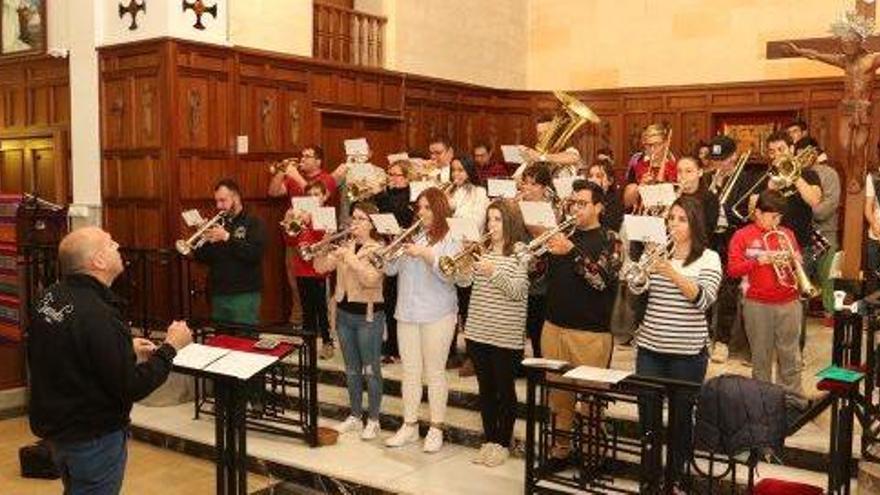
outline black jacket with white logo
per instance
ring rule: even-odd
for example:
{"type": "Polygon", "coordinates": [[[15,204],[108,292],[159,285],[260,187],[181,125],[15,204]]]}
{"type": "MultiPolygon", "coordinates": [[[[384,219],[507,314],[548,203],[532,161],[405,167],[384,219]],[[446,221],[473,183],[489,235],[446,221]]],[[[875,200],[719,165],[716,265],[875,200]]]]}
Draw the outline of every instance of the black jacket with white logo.
{"type": "Polygon", "coordinates": [[[73,442],[92,439],[127,426],[132,403],[144,398],[164,382],[171,368],[175,350],[168,344],[161,345],[146,362],[137,365],[130,330],[122,318],[121,300],[97,279],[86,275],[71,275],[49,288],[31,309],[31,323],[28,329],[27,342],[31,393],[29,411],[31,428],[38,437],[61,442],[73,442]]]}
{"type": "Polygon", "coordinates": [[[266,238],[266,233],[262,220],[242,210],[239,214],[225,223],[224,228],[231,234],[227,242],[207,243],[194,252],[195,260],[209,265],[208,287],[211,294],[232,294],[258,292],[262,289],[262,260],[266,238]]]}

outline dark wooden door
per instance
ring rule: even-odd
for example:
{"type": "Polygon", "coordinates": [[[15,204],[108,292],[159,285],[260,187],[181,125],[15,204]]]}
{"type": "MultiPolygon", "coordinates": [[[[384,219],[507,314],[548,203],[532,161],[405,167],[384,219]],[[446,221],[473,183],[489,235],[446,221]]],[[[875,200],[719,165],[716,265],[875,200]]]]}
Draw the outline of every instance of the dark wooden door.
{"type": "Polygon", "coordinates": [[[346,160],[344,145],[346,139],[366,138],[373,154],[372,163],[383,168],[387,167],[387,155],[404,151],[403,141],[401,131],[401,121],[393,118],[389,118],[329,113],[324,113],[321,119],[321,144],[325,153],[324,168],[332,171],[338,165],[346,160]]]}
{"type": "Polygon", "coordinates": [[[55,142],[52,138],[22,138],[0,139],[0,192],[7,193],[34,193],[41,197],[57,203],[66,203],[66,192],[63,171],[59,166],[55,142]]]}

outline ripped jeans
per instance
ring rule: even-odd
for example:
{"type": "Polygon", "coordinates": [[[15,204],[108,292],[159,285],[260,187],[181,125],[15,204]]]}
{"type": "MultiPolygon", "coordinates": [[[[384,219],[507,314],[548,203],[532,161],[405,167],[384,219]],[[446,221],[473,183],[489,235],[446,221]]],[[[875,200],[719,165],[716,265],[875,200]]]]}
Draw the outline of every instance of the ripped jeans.
{"type": "Polygon", "coordinates": [[[385,324],[385,312],[379,311],[374,313],[372,322],[368,322],[365,315],[350,313],[337,307],[336,316],[336,330],[345,363],[347,384],[351,407],[351,415],[360,418],[363,414],[363,399],[364,379],[367,383],[369,412],[369,419],[378,420],[383,392],[381,366],[383,329],[385,324]]]}

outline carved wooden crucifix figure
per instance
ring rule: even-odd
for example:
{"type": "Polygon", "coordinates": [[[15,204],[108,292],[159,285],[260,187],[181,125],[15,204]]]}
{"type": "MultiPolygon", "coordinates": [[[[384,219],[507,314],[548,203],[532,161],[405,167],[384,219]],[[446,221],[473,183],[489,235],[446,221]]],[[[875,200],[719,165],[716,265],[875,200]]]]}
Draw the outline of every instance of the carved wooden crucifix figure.
{"type": "Polygon", "coordinates": [[[860,279],[864,223],[862,219],[865,198],[863,192],[868,160],[868,145],[872,121],[872,110],[871,99],[874,88],[876,71],[880,66],[880,53],[877,49],[877,36],[872,36],[877,8],[873,0],[856,0],[856,11],[847,13],[845,18],[832,24],[831,30],[837,40],[822,39],[798,40],[768,43],[767,58],[803,57],[838,67],[845,71],[844,89],[839,108],[839,120],[837,133],[840,149],[844,154],[842,162],[846,180],[846,213],[844,221],[844,257],[842,269],[844,279],[855,280],[860,279]]]}

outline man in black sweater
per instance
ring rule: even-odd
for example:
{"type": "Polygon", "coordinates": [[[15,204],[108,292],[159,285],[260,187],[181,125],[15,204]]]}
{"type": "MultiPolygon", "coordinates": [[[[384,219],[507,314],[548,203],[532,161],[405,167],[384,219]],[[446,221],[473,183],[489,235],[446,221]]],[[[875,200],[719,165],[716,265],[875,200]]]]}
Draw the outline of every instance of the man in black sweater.
{"type": "MultiPolygon", "coordinates": [[[[573,182],[573,192],[569,200],[572,215],[576,218],[575,231],[569,238],[559,233],[548,241],[549,259],[547,277],[548,282],[546,311],[541,340],[543,357],[563,360],[575,365],[585,365],[597,367],[609,367],[613,344],[609,323],[617,291],[618,275],[621,263],[620,241],[613,232],[601,226],[600,216],[604,208],[605,195],[601,187],[584,179],[573,182]]],[[[571,429],[576,399],[572,393],[555,390],[550,393],[549,402],[559,430],[571,429]]],[[[556,437],[550,455],[557,459],[566,459],[572,446],[563,438],[556,437]]]]}
{"type": "Polygon", "coordinates": [[[194,252],[195,259],[209,266],[208,285],[212,307],[211,317],[213,321],[254,325],[258,324],[262,284],[262,260],[266,236],[265,228],[261,220],[244,210],[239,187],[232,179],[223,179],[216,184],[214,192],[216,208],[225,214],[225,225],[216,225],[205,233],[205,244],[194,252]]]}
{"type": "Polygon", "coordinates": [[[119,493],[125,468],[127,430],[132,403],[144,398],[165,381],[177,351],[191,342],[191,332],[184,322],[174,322],[168,328],[165,342],[157,347],[147,339],[133,338],[121,312],[121,301],[109,288],[113,281],[124,269],[117,245],[109,234],[95,227],[75,230],[63,239],[59,246],[59,261],[64,279],[49,288],[33,306],[27,341],[27,347],[30,370],[30,399],[29,412],[31,429],[39,437],[48,441],[61,474],[66,493],[119,493]]]}

